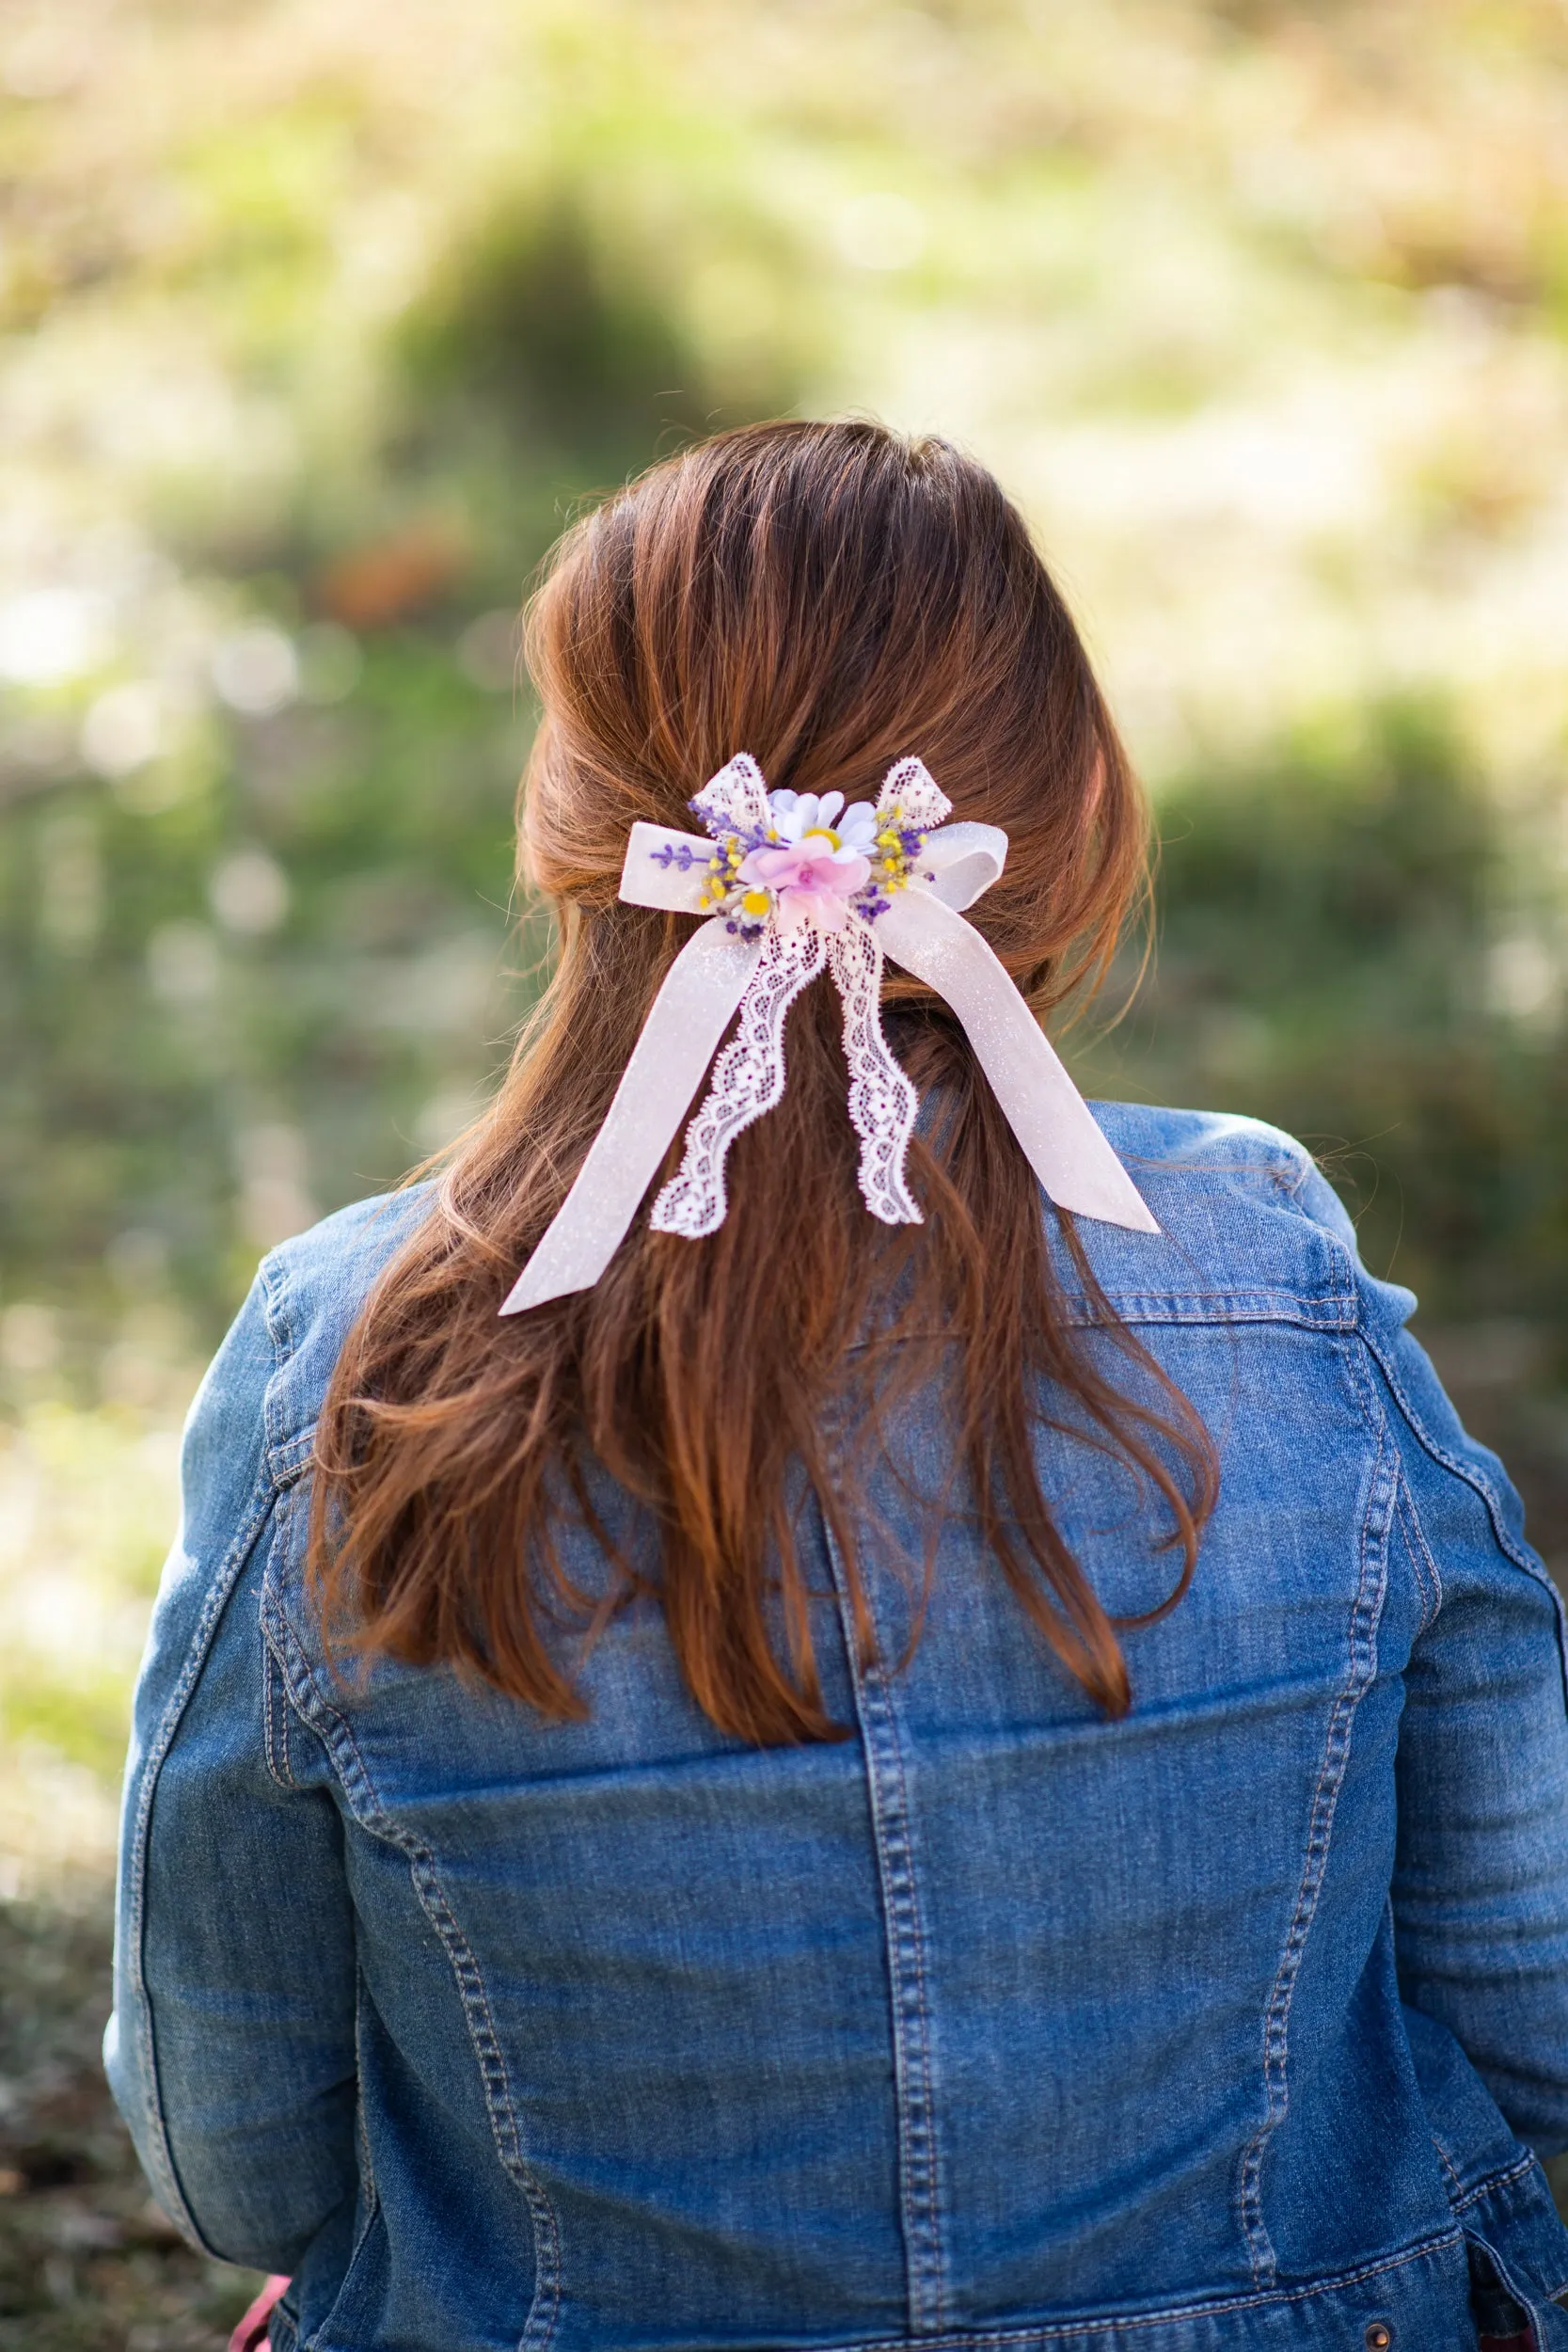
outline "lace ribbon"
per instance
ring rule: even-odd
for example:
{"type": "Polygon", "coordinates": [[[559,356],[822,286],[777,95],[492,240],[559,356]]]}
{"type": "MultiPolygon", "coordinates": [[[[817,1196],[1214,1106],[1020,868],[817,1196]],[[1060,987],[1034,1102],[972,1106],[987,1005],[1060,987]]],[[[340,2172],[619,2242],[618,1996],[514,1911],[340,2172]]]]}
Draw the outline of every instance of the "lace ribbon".
{"type": "Polygon", "coordinates": [[[918,1107],[916,1089],[889,1049],[880,1020],[880,988],[884,958],[880,940],[870,924],[856,920],[828,939],[827,958],[842,999],[844,1045],[849,1074],[848,1111],[861,1143],[859,1184],[869,1212],[886,1224],[923,1222],[922,1214],[907,1189],[904,1172],[905,1159],[918,1107]]]}
{"type": "Polygon", "coordinates": [[[840,933],[768,931],[743,998],[736,1035],[718,1058],[709,1093],[689,1129],[681,1168],[657,1197],[649,1220],[655,1230],[698,1238],[718,1230],[726,1215],[725,1159],[736,1136],[782,1099],[786,1079],[783,1030],[789,1006],[826,965],[839,988],[843,1008],[843,1039],[849,1073],[848,1112],[862,1144],[858,1181],[868,1210],[888,1225],[924,1221],[904,1182],[904,1163],[918,1107],[915,1089],[890,1051],[879,1020],[882,947],[870,924],[852,916],[840,933]]]}
{"type": "Polygon", "coordinates": [[[788,1009],[808,983],[822,973],[826,959],[822,933],[809,930],[784,934],[775,928],[768,930],[741,1003],[737,1034],[718,1058],[709,1093],[689,1127],[681,1168],[657,1197],[649,1220],[654,1229],[696,1239],[719,1229],[726,1215],[725,1159],[735,1137],[781,1100],[786,1080],[783,1030],[788,1009]]]}

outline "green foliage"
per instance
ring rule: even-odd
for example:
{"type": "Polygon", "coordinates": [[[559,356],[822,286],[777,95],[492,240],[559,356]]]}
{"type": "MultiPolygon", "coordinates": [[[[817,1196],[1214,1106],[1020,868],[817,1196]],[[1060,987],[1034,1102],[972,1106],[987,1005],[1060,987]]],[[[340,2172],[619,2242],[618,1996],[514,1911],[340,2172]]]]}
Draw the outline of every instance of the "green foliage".
{"type": "Polygon", "coordinates": [[[594,475],[619,473],[644,461],[671,424],[699,433],[722,397],[703,357],[638,276],[634,252],[608,246],[572,193],[557,189],[538,200],[507,203],[493,211],[444,265],[427,299],[405,323],[400,344],[411,383],[427,402],[425,432],[441,446],[477,411],[487,412],[505,433],[511,453],[535,471],[543,453],[563,453],[594,475]]]}
{"type": "MultiPolygon", "coordinates": [[[[87,781],[13,810],[0,831],[0,989],[12,1050],[0,1066],[0,1243],[10,1281],[71,1299],[102,1283],[104,1253],[125,1231],[155,1238],[209,1335],[234,1297],[237,1251],[232,1218],[260,1135],[273,1136],[261,1178],[322,1207],[391,1182],[436,1136],[418,1123],[424,1106],[483,1084],[514,1010],[502,977],[512,861],[510,801],[527,731],[505,699],[465,678],[451,628],[392,630],[371,643],[356,691],[330,711],[300,708],[230,728],[213,776],[186,801],[143,813],[87,781]],[[55,902],[64,823],[71,850],[96,876],[90,922],[62,932],[55,902]]],[[[268,1221],[263,1210],[237,1238],[253,1254],[268,1221]]]]}
{"type": "Polygon", "coordinates": [[[37,1680],[7,1694],[0,1717],[0,1731],[8,1744],[38,1741],[55,1756],[85,1767],[105,1785],[111,1785],[123,1767],[129,1730],[129,1708],[122,1673],[107,1671],[93,1678],[75,1677],[57,1683],[37,1680]]]}
{"type": "Polygon", "coordinates": [[[1243,1111],[1294,1130],[1312,1144],[1361,1217],[1362,1245],[1373,1266],[1418,1289],[1431,1313],[1453,1321],[1522,1314],[1558,1327],[1568,1305],[1568,1221],[1560,1172],[1568,1152],[1568,1094],[1552,1024],[1532,1024],[1496,1000],[1497,936],[1515,894],[1507,821],[1435,707],[1395,701],[1278,747],[1272,757],[1174,784],[1164,797],[1159,946],[1154,970],[1128,1023],[1090,1058],[1098,1085],[1243,1111]]]}
{"type": "MultiPolygon", "coordinates": [[[[320,1211],[392,1183],[476,1110],[529,996],[546,936],[527,920],[514,936],[512,803],[531,722],[514,689],[509,612],[575,493],[627,474],[676,437],[785,399],[787,385],[709,366],[626,237],[617,245],[570,186],[498,199],[457,239],[385,342],[381,419],[349,499],[309,490],[330,450],[310,455],[297,499],[261,537],[230,545],[221,592],[231,618],[209,656],[220,693],[160,756],[105,783],[74,762],[49,790],[0,805],[0,1023],[16,1045],[0,1065],[0,1295],[45,1296],[74,1310],[83,1362],[89,1361],[114,1311],[116,1257],[160,1264],[205,1345],[231,1310],[260,1247],[320,1211]],[[287,677],[274,700],[223,678],[258,633],[287,677]]],[[[211,200],[248,222],[233,267],[277,264],[330,157],[321,123],[308,140],[296,122],[201,170],[211,200]]]]}
{"type": "Polygon", "coordinates": [[[694,332],[682,302],[680,277],[648,228],[585,180],[501,191],[454,235],[424,289],[398,324],[386,350],[384,476],[388,493],[404,504],[443,497],[461,515],[471,586],[483,578],[495,595],[515,597],[538,557],[589,496],[613,488],[652,460],[713,430],[788,409],[798,390],[790,357],[783,350],[721,351],[694,332]]]}
{"type": "MultiPolygon", "coordinates": [[[[795,405],[869,408],[968,438],[1021,493],[1128,694],[1131,734],[1160,784],[1165,839],[1160,963],[1140,1009],[1091,1059],[1101,1086],[1247,1108],[1306,1132],[1364,1205],[1366,1244],[1447,1318],[1560,1322],[1564,1300],[1561,875],[1521,820],[1520,780],[1560,769],[1560,665],[1542,658],[1563,408],[1553,319],[1563,247],[1551,99],[1562,62],[1557,11],[1440,0],[1417,48],[1399,7],[868,10],[809,30],[773,10],[732,11],[721,58],[701,11],[485,7],[395,31],[356,0],[317,45],[262,8],[240,43],[218,12],[103,28],[104,70],[5,50],[0,137],[11,161],[0,366],[17,385],[14,474],[30,522],[0,566],[0,1311],[56,1307],[67,1363],[127,1401],[214,1337],[264,1242],[396,1175],[454,1132],[497,1073],[547,941],[512,899],[511,801],[531,719],[514,689],[510,618],[545,548],[583,501],[691,435],[795,405]],[[77,600],[75,650],[19,656],[35,592],[77,600]]],[[[28,1321],[0,1325],[1,1375],[24,1391],[54,1342],[28,1321]]]]}
{"type": "Polygon", "coordinates": [[[1431,708],[1392,704],[1364,714],[1359,730],[1300,739],[1205,786],[1176,784],[1165,795],[1164,876],[1170,952],[1190,989],[1289,1006],[1293,1018],[1341,1033],[1347,1011],[1356,1025],[1445,1028],[1474,1001],[1500,852],[1496,818],[1450,734],[1431,708]]]}

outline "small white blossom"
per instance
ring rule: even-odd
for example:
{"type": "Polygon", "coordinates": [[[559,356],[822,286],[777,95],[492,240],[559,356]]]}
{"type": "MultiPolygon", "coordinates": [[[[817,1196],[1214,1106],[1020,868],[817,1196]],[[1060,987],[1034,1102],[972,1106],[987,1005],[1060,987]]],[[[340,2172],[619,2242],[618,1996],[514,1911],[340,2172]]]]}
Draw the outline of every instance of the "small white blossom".
{"type": "Polygon", "coordinates": [[[802,794],[784,789],[769,792],[770,831],[779,843],[794,845],[812,834],[825,836],[829,854],[839,863],[869,854],[875,845],[879,821],[873,805],[861,802],[846,807],[843,793],[802,794]]]}

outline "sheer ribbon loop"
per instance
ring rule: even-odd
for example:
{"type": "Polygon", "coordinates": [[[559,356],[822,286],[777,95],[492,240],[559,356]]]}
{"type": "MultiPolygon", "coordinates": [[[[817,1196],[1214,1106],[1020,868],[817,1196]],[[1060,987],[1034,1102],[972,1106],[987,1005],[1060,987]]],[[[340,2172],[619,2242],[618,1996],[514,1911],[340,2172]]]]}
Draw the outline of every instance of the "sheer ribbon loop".
{"type": "Polygon", "coordinates": [[[622,1242],[736,1011],[736,1032],[717,1058],[708,1092],[689,1128],[681,1167],[655,1200],[652,1228],[694,1238],[715,1232],[726,1215],[725,1159],[735,1137],[781,1100],[786,1079],[783,1036],[789,1005],[826,969],[842,997],[850,1120],[861,1141],[859,1183],[869,1212],[890,1225],[922,1221],[904,1175],[918,1098],[882,1034],[879,1003],[884,955],[941,995],[957,1015],[1037,1177],[1057,1207],[1135,1231],[1157,1232],[1155,1221],[1003,964],[962,914],[1003,872],[1008,843],[1001,829],[974,822],[943,823],[951,806],[918,758],[902,758],[888,771],[877,803],[844,809],[842,796],[769,792],[757,763],[744,753],[728,762],[690,803],[708,831],[697,835],[638,821],[629,834],[619,896],[627,903],[707,918],[681,949],[657,995],[608,1112],[567,1196],[499,1311],[507,1315],[594,1285],[622,1242]]]}

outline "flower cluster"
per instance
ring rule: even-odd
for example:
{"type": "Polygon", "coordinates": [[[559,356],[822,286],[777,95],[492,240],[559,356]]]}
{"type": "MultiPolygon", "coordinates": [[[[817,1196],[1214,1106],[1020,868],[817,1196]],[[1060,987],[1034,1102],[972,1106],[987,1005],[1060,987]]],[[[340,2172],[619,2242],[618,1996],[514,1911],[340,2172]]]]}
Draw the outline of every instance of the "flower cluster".
{"type": "Polygon", "coordinates": [[[904,825],[897,803],[880,810],[864,802],[846,806],[843,793],[800,794],[783,788],[768,794],[768,823],[752,827],[713,827],[716,844],[701,896],[704,910],[723,914],[727,930],[747,940],[758,938],[770,915],[787,931],[808,923],[827,931],[841,930],[851,910],[869,921],[887,910],[891,893],[906,885],[924,844],[924,834],[904,825]]]}
{"type": "Polygon", "coordinates": [[[895,801],[879,812],[871,879],[856,903],[862,914],[870,921],[888,910],[892,895],[907,886],[925,846],[925,834],[907,823],[900,804],[895,801]]]}

